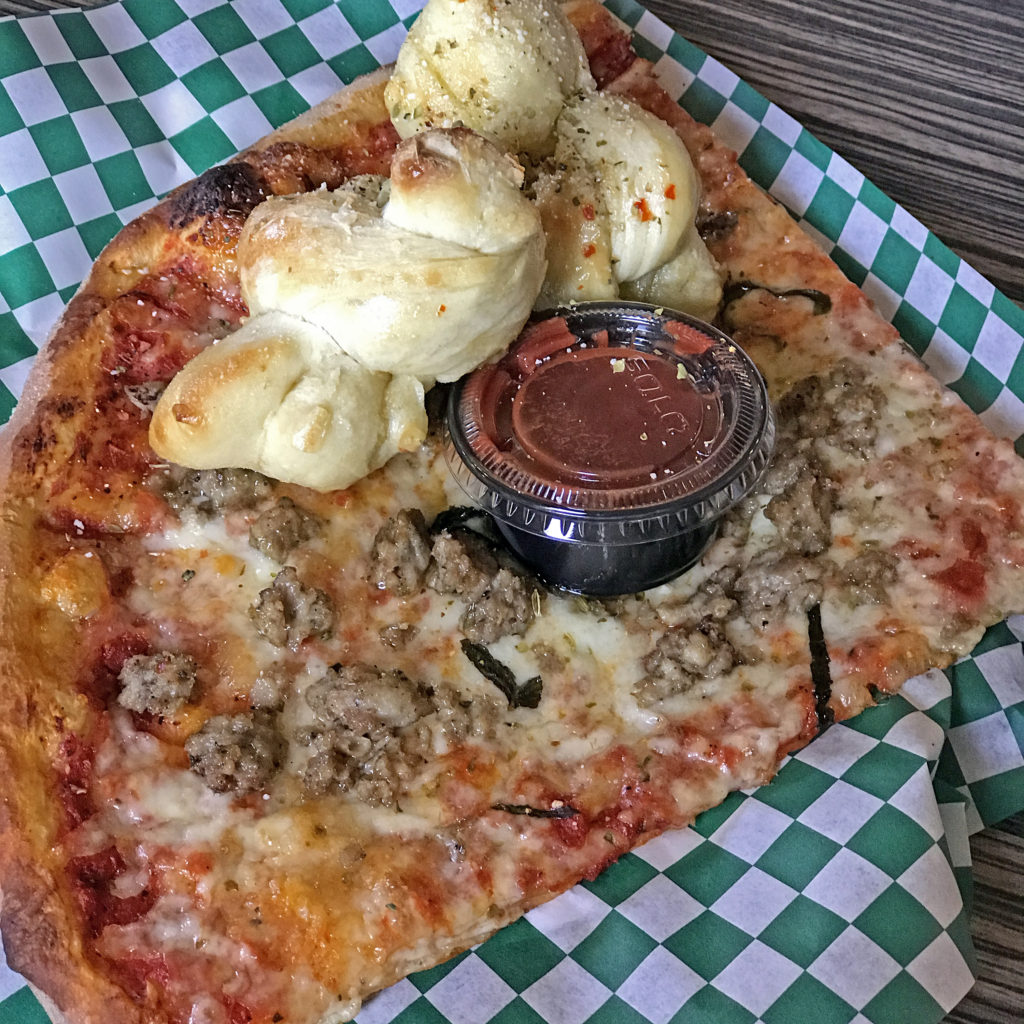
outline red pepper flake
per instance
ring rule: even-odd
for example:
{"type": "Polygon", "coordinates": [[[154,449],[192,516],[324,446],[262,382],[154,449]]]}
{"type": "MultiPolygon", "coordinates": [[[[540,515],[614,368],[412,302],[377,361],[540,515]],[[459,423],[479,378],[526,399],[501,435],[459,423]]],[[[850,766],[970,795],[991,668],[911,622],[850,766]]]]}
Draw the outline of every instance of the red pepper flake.
{"type": "Polygon", "coordinates": [[[632,204],[637,211],[641,221],[646,222],[652,220],[654,216],[647,203],[646,198],[642,198],[632,204]]]}
{"type": "Polygon", "coordinates": [[[672,200],[676,199],[676,188],[674,183],[670,183],[664,191],[664,195],[666,199],[672,200]]]}
{"type": "Polygon", "coordinates": [[[588,258],[594,255],[596,251],[596,246],[592,243],[585,243],[582,248],[582,253],[585,258],[588,258]]]}
{"type": "Polygon", "coordinates": [[[440,316],[446,312],[446,304],[440,304],[438,308],[437,315],[440,316]]]}
{"type": "Polygon", "coordinates": [[[582,215],[585,220],[592,221],[595,219],[595,209],[592,204],[587,203],[582,206],[582,215]]]}

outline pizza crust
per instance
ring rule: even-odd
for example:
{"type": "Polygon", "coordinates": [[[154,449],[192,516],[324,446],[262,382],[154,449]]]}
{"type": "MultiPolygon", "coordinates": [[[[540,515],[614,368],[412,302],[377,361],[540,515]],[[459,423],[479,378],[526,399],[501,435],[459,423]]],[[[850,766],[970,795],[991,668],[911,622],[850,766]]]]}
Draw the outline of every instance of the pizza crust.
{"type": "MultiPolygon", "coordinates": [[[[63,830],[51,774],[58,755],[52,724],[58,718],[71,733],[90,716],[83,697],[69,689],[76,666],[66,658],[76,647],[70,619],[40,602],[38,514],[46,498],[43,486],[74,445],[79,422],[87,421],[91,367],[100,359],[106,339],[92,328],[113,300],[126,293],[158,265],[171,245],[211,267],[213,281],[225,273],[226,257],[195,229],[205,227],[209,237],[236,238],[244,216],[224,202],[230,198],[200,179],[183,186],[126,227],[106,247],[72,299],[36,359],[17,406],[0,439],[0,568],[0,617],[5,625],[0,645],[0,673],[6,683],[0,691],[0,773],[21,783],[6,790],[0,813],[0,876],[3,880],[2,929],[8,964],[26,977],[54,1021],[103,1022],[115,1017],[126,1024],[156,1020],[93,966],[80,940],[81,918],[66,889],[55,890],[53,879],[62,877],[55,842],[63,830]]],[[[249,160],[274,172],[273,185],[286,188],[301,182],[303,154],[293,147],[315,147],[342,154],[361,169],[380,170],[383,157],[366,143],[366,124],[379,125],[385,118],[382,95],[390,70],[382,68],[358,80],[239,155],[231,165],[249,160]]],[[[335,157],[321,162],[340,177],[345,171],[335,157]]]]}
{"type": "Polygon", "coordinates": [[[5,684],[0,694],[0,715],[4,724],[4,742],[0,749],[0,772],[19,784],[6,787],[0,819],[0,875],[4,885],[0,901],[0,923],[8,965],[50,996],[52,1005],[86,1020],[103,1020],[113,1006],[119,1007],[126,1023],[143,1020],[141,1014],[105,976],[95,970],[81,943],[81,921],[66,889],[55,888],[54,879],[64,875],[54,843],[61,830],[60,805],[52,783],[52,766],[59,756],[53,736],[53,720],[60,717],[73,729],[80,710],[65,681],[54,678],[52,663],[62,666],[60,658],[48,652],[73,650],[64,616],[42,606],[34,585],[38,578],[30,505],[15,509],[6,500],[2,512],[5,521],[0,552],[0,614],[5,624],[0,669],[5,684]]]}

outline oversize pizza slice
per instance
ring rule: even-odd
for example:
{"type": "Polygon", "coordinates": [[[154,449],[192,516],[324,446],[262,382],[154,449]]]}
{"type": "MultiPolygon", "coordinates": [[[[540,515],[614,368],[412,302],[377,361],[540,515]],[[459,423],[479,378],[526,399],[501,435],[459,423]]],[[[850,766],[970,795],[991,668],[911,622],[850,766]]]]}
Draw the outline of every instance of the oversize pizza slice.
{"type": "MultiPolygon", "coordinates": [[[[60,322],[6,437],[2,529],[0,764],[16,783],[3,802],[1,919],[8,958],[72,1022],[310,1022],[349,1019],[369,993],[470,946],[665,829],[684,824],[735,789],[769,782],[781,757],[917,672],[967,653],[985,626],[1024,606],[1024,464],[925,372],[867,300],[737,165],[735,156],[671,102],[619,23],[596,3],[524,0],[499,17],[480,3],[431,3],[409,50],[437,74],[425,83],[377,72],[169,197],[114,239],[60,322]],[[443,458],[443,386],[425,394],[423,443],[398,444],[383,466],[339,489],[281,469],[290,482],[256,472],[245,456],[228,465],[169,464],[150,445],[154,406],[177,430],[251,412],[244,387],[276,379],[284,356],[302,362],[298,380],[325,349],[335,362],[311,376],[364,372],[347,396],[317,391],[293,424],[291,448],[313,453],[318,421],[365,399],[356,419],[389,424],[387,376],[428,387],[465,369],[417,365],[401,347],[395,364],[373,363],[386,345],[304,315],[310,292],[279,287],[267,309],[261,285],[248,292],[239,240],[289,220],[287,196],[314,193],[316,226],[337,217],[354,236],[396,216],[403,231],[491,257],[509,253],[482,230],[451,237],[439,214],[392,206],[384,181],[397,150],[409,184],[441,164],[433,139],[468,138],[467,124],[519,158],[534,205],[503,204],[529,252],[534,209],[546,232],[545,296],[675,298],[714,315],[759,365],[777,405],[777,457],[755,492],[728,512],[703,560],[676,580],[643,593],[600,601],[549,588],[512,558],[462,496],[443,458]],[[539,101],[516,113],[528,86],[515,78],[478,93],[482,55],[530,38],[545,58],[531,61],[539,101]],[[642,179],[602,153],[627,126],[656,166],[642,179]],[[190,391],[188,374],[209,363],[239,370],[225,385],[232,401],[205,403],[217,374],[190,391]],[[481,124],[435,84],[466,75],[456,99],[480,101],[481,124]]],[[[443,323],[450,278],[438,272],[434,321],[443,323]]],[[[504,325],[510,342],[529,310],[513,309],[504,325]]]]}

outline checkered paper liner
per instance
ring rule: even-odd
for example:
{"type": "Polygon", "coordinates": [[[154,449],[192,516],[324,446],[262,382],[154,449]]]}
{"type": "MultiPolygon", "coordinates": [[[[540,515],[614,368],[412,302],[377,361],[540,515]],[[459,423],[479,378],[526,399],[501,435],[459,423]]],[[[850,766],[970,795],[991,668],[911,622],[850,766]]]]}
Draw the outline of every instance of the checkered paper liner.
{"type": "MultiPolygon", "coordinates": [[[[810,1020],[822,1023],[933,1024],[956,1004],[972,985],[973,950],[969,933],[970,833],[1024,808],[1024,616],[990,630],[971,659],[911,681],[903,694],[830,731],[787,761],[773,784],[731,797],[688,828],[654,839],[587,884],[532,912],[475,950],[404,981],[367,1002],[358,1024],[640,1024],[782,1024],[810,1020]]],[[[393,59],[422,0],[127,0],[103,8],[0,21],[0,417],[7,417],[23,385],[32,358],[107,239],[169,189],[237,151],[362,73],[393,59]]],[[[736,150],[750,175],[784,204],[891,320],[934,372],[1024,455],[1024,313],[837,155],[716,61],[681,38],[632,0],[611,0],[609,7],[635,30],[638,51],[656,63],[664,86],[736,150]]],[[[0,1024],[43,1024],[45,1015],[17,975],[0,967],[0,1024]]]]}

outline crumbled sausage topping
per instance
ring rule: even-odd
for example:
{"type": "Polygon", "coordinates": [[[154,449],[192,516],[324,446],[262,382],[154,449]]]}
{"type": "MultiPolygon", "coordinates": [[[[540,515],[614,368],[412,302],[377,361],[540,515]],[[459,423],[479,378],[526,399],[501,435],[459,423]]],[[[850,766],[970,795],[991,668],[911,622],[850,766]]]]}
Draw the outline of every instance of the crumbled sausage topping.
{"type": "Polygon", "coordinates": [[[866,372],[849,360],[843,359],[826,376],[811,376],[797,383],[781,400],[778,405],[779,423],[782,431],[792,430],[799,437],[821,439],[852,454],[866,457],[873,449],[877,436],[878,419],[885,406],[885,396],[879,387],[866,382],[866,372]]]}
{"type": "Polygon", "coordinates": [[[323,638],[329,635],[333,626],[334,610],[330,597],[322,590],[305,585],[298,578],[295,568],[288,566],[275,577],[273,584],[260,592],[249,613],[257,631],[273,645],[279,647],[295,647],[304,640],[313,637],[323,638]]]}
{"type": "MultiPolygon", "coordinates": [[[[840,361],[826,376],[801,379],[778,403],[778,444],[775,458],[758,491],[725,515],[719,533],[739,544],[745,543],[759,505],[769,496],[763,514],[777,529],[772,547],[759,553],[725,587],[725,592],[739,603],[739,611],[756,630],[766,628],[781,612],[804,611],[822,599],[825,579],[836,580],[835,566],[824,555],[833,544],[832,520],[837,507],[837,489],[829,473],[827,447],[831,445],[863,459],[871,453],[877,434],[877,422],[885,401],[881,391],[865,381],[865,372],[848,360],[840,361]]],[[[861,588],[867,600],[876,599],[893,576],[879,562],[864,563],[863,571],[851,562],[846,587],[861,588]],[[873,575],[869,563],[880,570],[873,575]]]]}
{"type": "Polygon", "coordinates": [[[319,722],[329,727],[341,727],[372,739],[377,739],[390,732],[411,724],[431,710],[428,691],[398,671],[388,671],[358,664],[351,666],[335,666],[305,691],[305,699],[319,722]]]}
{"type": "Polygon", "coordinates": [[[822,599],[822,583],[823,567],[819,562],[797,555],[769,551],[753,559],[735,582],[734,591],[744,617],[756,628],[764,628],[774,619],[777,612],[804,612],[822,599]]]}
{"type": "Polygon", "coordinates": [[[717,677],[731,670],[736,662],[736,653],[720,624],[708,615],[694,629],[674,628],[668,631],[643,660],[643,664],[646,674],[632,691],[640,706],[647,706],[673,695],[688,692],[699,680],[717,677]]]}
{"type": "Polygon", "coordinates": [[[632,691],[640,706],[649,706],[668,697],[689,691],[700,680],[713,678],[727,673],[736,665],[749,660],[738,652],[726,634],[725,624],[736,612],[736,601],[726,594],[723,584],[732,581],[731,572],[722,579],[713,577],[706,582],[681,611],[679,621],[663,635],[643,660],[644,676],[632,691]]]}
{"type": "Polygon", "coordinates": [[[469,639],[482,643],[492,643],[504,635],[521,635],[526,631],[536,614],[533,594],[539,590],[518,568],[509,563],[503,565],[484,539],[468,530],[444,530],[435,538],[432,550],[432,560],[426,576],[426,584],[439,593],[459,596],[466,601],[467,607],[460,621],[460,627],[469,639]]]}
{"type": "Polygon", "coordinates": [[[777,460],[766,478],[765,490],[773,495],[765,509],[765,516],[773,522],[779,533],[781,546],[786,550],[808,555],[821,553],[830,546],[832,538],[831,517],[835,509],[835,489],[814,453],[798,451],[785,458],[777,460]]]}
{"type": "Polygon", "coordinates": [[[426,586],[441,594],[462,598],[467,603],[458,625],[469,639],[482,643],[492,643],[504,635],[524,633],[536,614],[540,588],[506,552],[492,547],[486,539],[471,530],[459,527],[438,530],[432,542],[422,514],[416,509],[405,509],[388,519],[378,531],[372,547],[370,579],[377,587],[401,595],[413,594],[426,586]]]}
{"type": "Polygon", "coordinates": [[[887,598],[887,587],[896,581],[898,561],[891,553],[876,549],[866,549],[838,569],[837,574],[837,581],[842,588],[846,597],[854,604],[882,604],[887,598]]]}
{"type": "Polygon", "coordinates": [[[526,578],[503,566],[497,571],[484,595],[469,604],[460,621],[460,625],[467,638],[483,643],[491,643],[507,634],[522,635],[535,617],[532,594],[538,591],[528,585],[526,578]]]}
{"type": "Polygon", "coordinates": [[[323,523],[320,518],[296,505],[290,498],[283,497],[275,505],[261,513],[250,528],[249,541],[250,545],[280,563],[284,562],[292,551],[301,544],[314,538],[322,532],[323,523]]]}
{"type": "Polygon", "coordinates": [[[371,550],[371,579],[379,589],[389,590],[403,596],[417,592],[422,588],[431,556],[431,544],[423,514],[419,509],[409,508],[400,511],[386,521],[377,532],[371,550]]]}
{"type": "Polygon", "coordinates": [[[426,584],[439,593],[457,595],[469,601],[476,601],[485,594],[499,568],[497,560],[485,540],[472,532],[464,530],[444,530],[435,538],[432,550],[433,561],[427,573],[426,584]]]}
{"type": "Polygon", "coordinates": [[[829,445],[864,459],[872,452],[885,396],[865,379],[864,371],[845,359],[823,377],[810,377],[797,383],[778,405],[779,442],[776,457],[755,493],[726,514],[719,530],[722,536],[741,546],[747,542],[759,507],[776,529],[771,545],[754,556],[745,566],[734,565],[720,571],[700,588],[682,611],[681,617],[656,643],[643,662],[645,673],[632,692],[642,706],[691,690],[699,681],[724,674],[755,654],[737,651],[729,639],[729,621],[741,618],[756,630],[766,629],[781,615],[804,612],[822,600],[826,582],[839,586],[854,602],[881,602],[896,573],[896,561],[886,552],[868,550],[838,568],[826,555],[833,542],[832,519],[837,507],[837,490],[829,474],[829,445]]]}
{"type": "Polygon", "coordinates": [[[126,660],[118,676],[121,689],[117,699],[119,704],[132,711],[160,716],[170,715],[181,709],[191,697],[196,681],[196,662],[190,657],[179,653],[160,652],[150,655],[135,655],[126,660]]]}
{"type": "MultiPolygon", "coordinates": [[[[775,525],[777,532],[774,544],[754,557],[742,570],[737,565],[719,574],[716,582],[722,593],[738,605],[738,612],[756,629],[764,629],[781,614],[793,611],[803,611],[820,600],[827,559],[814,559],[828,549],[832,541],[831,517],[834,507],[834,488],[813,453],[798,450],[790,459],[780,452],[762,484],[762,492],[773,494],[763,513],[775,525]]],[[[744,504],[728,512],[721,532],[742,544],[749,533],[753,512],[750,504],[744,504]]]]}
{"type": "Polygon", "coordinates": [[[316,719],[314,727],[298,737],[310,747],[310,757],[302,777],[310,795],[322,795],[329,792],[349,792],[362,801],[375,806],[395,806],[399,795],[417,769],[442,752],[447,743],[492,733],[500,709],[489,699],[462,700],[454,691],[434,689],[412,681],[401,672],[383,670],[366,665],[336,666],[306,690],[305,698],[316,719]]]}
{"type": "Polygon", "coordinates": [[[198,774],[213,792],[242,794],[263,789],[268,785],[282,762],[286,748],[285,740],[278,732],[269,716],[259,712],[244,712],[239,714],[214,716],[186,741],[185,750],[189,757],[191,770],[198,774]]]}
{"type": "Polygon", "coordinates": [[[267,478],[251,470],[234,468],[203,470],[186,470],[181,467],[173,467],[165,484],[164,495],[169,504],[179,513],[191,510],[204,517],[210,517],[232,509],[251,508],[270,493],[271,483],[267,478]]]}

